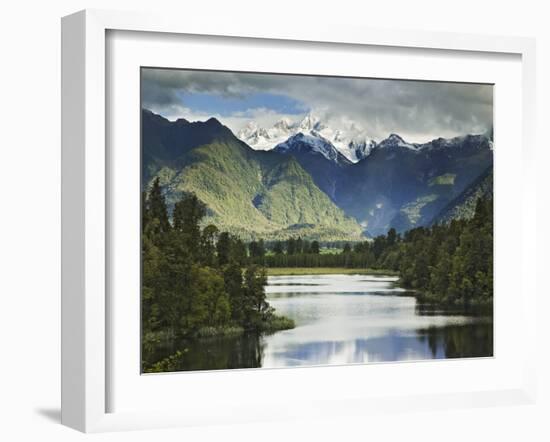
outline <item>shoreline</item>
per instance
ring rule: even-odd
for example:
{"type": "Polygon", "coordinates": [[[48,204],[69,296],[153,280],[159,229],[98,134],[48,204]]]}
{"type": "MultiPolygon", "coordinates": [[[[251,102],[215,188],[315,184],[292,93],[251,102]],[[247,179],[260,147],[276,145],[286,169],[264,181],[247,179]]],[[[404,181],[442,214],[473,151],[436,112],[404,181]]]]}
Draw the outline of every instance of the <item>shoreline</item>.
{"type": "Polygon", "coordinates": [[[366,275],[389,276],[400,276],[397,271],[378,269],[350,268],[338,267],[279,267],[281,268],[274,267],[270,268],[266,267],[268,277],[269,276],[291,276],[314,275],[323,275],[328,274],[333,275],[337,274],[348,275],[366,275]]]}
{"type": "MultiPolygon", "coordinates": [[[[229,325],[221,327],[204,327],[198,330],[195,335],[184,338],[177,339],[173,336],[150,335],[148,338],[153,340],[164,341],[164,343],[179,341],[181,343],[185,343],[205,341],[216,339],[238,338],[248,333],[256,333],[259,335],[269,335],[281,331],[292,329],[296,327],[294,320],[285,316],[274,314],[256,330],[250,330],[238,325],[229,325]]],[[[153,362],[147,362],[142,359],[141,366],[143,373],[157,373],[177,371],[177,367],[190,348],[186,345],[175,352],[153,362]]],[[[143,344],[143,335],[142,337],[142,346],[143,344]]]]}
{"type": "Polygon", "coordinates": [[[345,268],[335,267],[290,267],[272,268],[266,267],[268,276],[297,276],[320,275],[361,275],[384,276],[395,276],[399,278],[393,284],[404,289],[404,293],[394,292],[390,296],[414,297],[419,305],[426,312],[438,310],[446,310],[450,314],[456,314],[474,317],[487,316],[493,317],[493,301],[481,303],[475,303],[467,307],[446,302],[416,289],[408,288],[403,287],[399,272],[390,270],[380,269],[345,268]]]}

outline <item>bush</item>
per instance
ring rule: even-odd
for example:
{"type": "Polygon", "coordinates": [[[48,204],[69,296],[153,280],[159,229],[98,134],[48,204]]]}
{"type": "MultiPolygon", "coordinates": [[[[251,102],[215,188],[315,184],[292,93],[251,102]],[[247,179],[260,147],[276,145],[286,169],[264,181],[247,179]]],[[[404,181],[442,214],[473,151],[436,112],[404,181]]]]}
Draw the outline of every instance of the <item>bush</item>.
{"type": "Polygon", "coordinates": [[[292,319],[282,316],[275,315],[271,315],[268,319],[262,322],[261,329],[262,332],[269,332],[267,333],[283,330],[291,329],[295,328],[295,323],[292,319]]]}

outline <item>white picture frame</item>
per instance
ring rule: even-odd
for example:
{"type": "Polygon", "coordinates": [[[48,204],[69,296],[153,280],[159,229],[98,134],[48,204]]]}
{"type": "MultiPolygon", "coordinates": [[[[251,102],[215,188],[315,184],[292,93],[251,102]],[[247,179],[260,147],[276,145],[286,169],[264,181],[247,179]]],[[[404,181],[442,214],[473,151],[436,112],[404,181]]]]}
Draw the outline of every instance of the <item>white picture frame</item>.
{"type": "MultiPolygon", "coordinates": [[[[533,402],[535,395],[535,361],[533,344],[526,344],[521,380],[498,389],[464,391],[460,393],[433,392],[424,395],[336,397],[316,398],[309,401],[309,407],[281,407],[279,403],[263,411],[254,409],[254,404],[242,402],[238,407],[242,414],[206,412],[199,407],[194,414],[174,408],[152,411],[108,412],[110,348],[107,338],[110,316],[107,288],[109,284],[108,247],[111,231],[107,228],[110,206],[106,121],[108,116],[106,69],[108,58],[106,35],[111,31],[160,33],[164,35],[212,36],[294,42],[306,42],[360,46],[365,45],[382,48],[425,49],[445,51],[465,51],[481,55],[485,53],[510,54],[521,57],[521,149],[523,186],[521,192],[521,271],[525,272],[536,247],[535,230],[527,227],[535,218],[536,195],[534,170],[535,46],[533,39],[408,31],[397,32],[364,28],[302,26],[298,28],[282,25],[250,24],[244,27],[197,18],[183,25],[177,17],[93,10],[87,10],[62,18],[62,347],[62,423],[84,432],[208,424],[219,422],[241,422],[336,415],[362,415],[374,410],[396,411],[411,409],[448,408],[533,402]]],[[[522,277],[521,286],[523,316],[520,321],[526,336],[534,336],[536,309],[535,282],[522,277]]]]}

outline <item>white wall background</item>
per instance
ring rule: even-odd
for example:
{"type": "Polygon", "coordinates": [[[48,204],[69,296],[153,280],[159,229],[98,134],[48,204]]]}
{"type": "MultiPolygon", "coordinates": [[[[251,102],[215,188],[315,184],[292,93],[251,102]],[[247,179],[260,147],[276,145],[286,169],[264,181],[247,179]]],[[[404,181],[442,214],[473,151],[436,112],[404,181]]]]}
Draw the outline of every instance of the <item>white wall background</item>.
{"type": "Polygon", "coordinates": [[[540,246],[537,271],[542,282],[548,239],[542,233],[542,226],[549,225],[547,165],[550,147],[544,136],[550,119],[548,106],[550,70],[550,31],[544,2],[531,0],[512,2],[469,0],[450,2],[424,0],[370,1],[339,0],[326,2],[219,0],[184,2],[128,0],[71,0],[44,1],[20,0],[3,4],[0,16],[0,302],[0,441],[33,440],[77,441],[88,437],[103,441],[148,441],[152,439],[200,441],[216,441],[371,440],[435,440],[456,441],[469,440],[528,441],[549,440],[550,393],[549,322],[545,319],[550,305],[541,284],[541,303],[539,311],[540,397],[536,406],[411,413],[320,422],[299,422],[178,430],[167,430],[86,436],[59,425],[60,389],[60,98],[60,17],[83,8],[104,8],[134,10],[167,10],[181,15],[182,22],[191,21],[194,14],[215,14],[237,24],[242,20],[270,21],[315,22],[322,26],[345,23],[395,29],[399,28],[532,36],[538,38],[538,156],[540,246]]]}

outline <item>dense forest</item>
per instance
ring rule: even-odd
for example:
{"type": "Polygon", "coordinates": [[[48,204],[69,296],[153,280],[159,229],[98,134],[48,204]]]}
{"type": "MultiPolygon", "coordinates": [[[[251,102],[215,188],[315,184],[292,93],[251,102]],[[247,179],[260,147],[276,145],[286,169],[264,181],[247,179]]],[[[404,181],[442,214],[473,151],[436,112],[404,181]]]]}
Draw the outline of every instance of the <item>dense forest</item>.
{"type": "Polygon", "coordinates": [[[265,287],[267,280],[265,268],[253,263],[248,263],[246,243],[211,225],[201,228],[200,224],[206,213],[206,206],[193,194],[185,194],[175,205],[170,219],[162,190],[157,178],[148,194],[142,195],[142,301],[141,305],[142,341],[142,370],[147,371],[166,371],[165,364],[170,361],[151,362],[155,349],[164,340],[178,340],[250,332],[260,333],[295,327],[293,321],[287,318],[276,316],[266,300],[265,287]]]}
{"type": "Polygon", "coordinates": [[[400,285],[417,291],[417,297],[424,302],[456,307],[465,310],[492,306],[493,280],[493,200],[489,198],[478,198],[474,216],[468,220],[453,220],[449,223],[412,229],[401,235],[392,228],[386,234],[367,241],[344,245],[340,253],[321,253],[319,243],[305,241],[299,238],[275,243],[267,250],[262,241],[254,241],[249,244],[251,262],[269,267],[335,267],[380,269],[396,271],[400,274],[400,285]]]}
{"type": "Polygon", "coordinates": [[[454,220],[446,224],[415,228],[399,235],[393,228],[385,235],[353,244],[345,243],[340,249],[328,248],[326,244],[295,238],[267,243],[262,240],[246,243],[229,233],[218,231],[217,226],[201,224],[206,214],[206,207],[193,193],[185,194],[176,202],[170,217],[160,183],[156,178],[149,192],[142,195],[142,357],[144,371],[167,371],[171,360],[155,361],[154,352],[163,340],[190,340],[231,334],[271,332],[294,327],[292,319],[277,316],[266,300],[267,268],[286,267],[335,267],[394,271],[400,275],[400,286],[413,290],[418,300],[426,304],[443,305],[469,312],[492,307],[493,294],[493,219],[492,198],[478,198],[474,216],[468,220],[454,220]]]}

